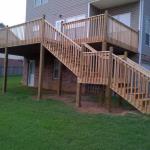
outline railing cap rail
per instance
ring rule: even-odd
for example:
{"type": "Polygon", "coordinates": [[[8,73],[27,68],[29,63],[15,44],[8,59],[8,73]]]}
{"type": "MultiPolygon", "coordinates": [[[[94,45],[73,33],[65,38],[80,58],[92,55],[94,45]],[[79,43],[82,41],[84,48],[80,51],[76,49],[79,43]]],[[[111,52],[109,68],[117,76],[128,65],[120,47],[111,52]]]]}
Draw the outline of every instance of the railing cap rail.
{"type": "Polygon", "coordinates": [[[81,47],[76,43],[68,37],[63,33],[61,32],[57,29],[51,24],[46,20],[45,21],[46,23],[51,26],[54,30],[58,32],[68,40],[72,42],[77,48],[78,46],[78,48],[81,52],[81,47]]]}
{"type": "Polygon", "coordinates": [[[42,20],[44,18],[40,18],[33,20],[22,23],[15,25],[7,27],[0,29],[0,31],[13,28],[21,26],[25,24],[26,24],[38,21],[42,20]]]}
{"type": "Polygon", "coordinates": [[[120,60],[124,63],[137,71],[141,73],[145,76],[150,79],[150,75],[146,73],[146,70],[145,72],[139,69],[130,63],[128,61],[124,60],[118,56],[114,54],[113,55],[112,53],[113,57],[115,57],[120,60]]]}

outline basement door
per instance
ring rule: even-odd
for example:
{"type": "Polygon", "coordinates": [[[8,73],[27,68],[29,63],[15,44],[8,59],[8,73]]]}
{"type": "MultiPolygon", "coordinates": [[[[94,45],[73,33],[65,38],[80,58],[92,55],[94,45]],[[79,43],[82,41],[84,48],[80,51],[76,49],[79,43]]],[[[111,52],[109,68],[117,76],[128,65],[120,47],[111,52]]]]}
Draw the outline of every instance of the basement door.
{"type": "Polygon", "coordinates": [[[35,79],[35,61],[34,60],[30,60],[29,62],[29,66],[28,77],[28,86],[33,87],[34,87],[35,79]]]}

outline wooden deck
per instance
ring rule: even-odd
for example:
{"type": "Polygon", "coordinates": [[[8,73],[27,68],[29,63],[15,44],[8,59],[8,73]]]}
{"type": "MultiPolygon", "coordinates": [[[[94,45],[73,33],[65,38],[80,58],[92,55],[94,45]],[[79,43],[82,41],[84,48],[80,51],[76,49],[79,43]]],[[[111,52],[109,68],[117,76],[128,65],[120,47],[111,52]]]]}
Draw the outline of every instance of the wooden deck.
{"type": "Polygon", "coordinates": [[[85,43],[106,42],[120,47],[136,53],[138,52],[138,32],[122,23],[115,19],[111,16],[106,13],[100,15],[81,20],[63,24],[63,32],[69,37],[77,43],[79,44],[84,43],[85,43]]]}
{"type": "MultiPolygon", "coordinates": [[[[112,47],[106,51],[102,51],[98,52],[87,44],[82,44],[82,46],[78,44],[82,42],[78,39],[71,38],[64,30],[64,33],[60,32],[54,27],[44,19],[39,19],[34,21],[33,21],[0,30],[0,49],[5,49],[5,60],[9,59],[8,58],[8,49],[11,48],[23,45],[29,45],[39,43],[41,43],[40,56],[39,82],[38,90],[38,94],[39,98],[41,97],[43,65],[44,55],[44,47],[59,60],[63,64],[76,75],[78,79],[77,90],[77,105],[80,106],[80,94],[81,84],[90,84],[103,85],[107,86],[107,95],[110,95],[110,88],[116,93],[122,97],[140,111],[149,114],[150,112],[150,74],[139,66],[138,64],[134,63],[125,56],[122,58],[112,53],[114,52],[112,47]],[[75,40],[79,40],[78,43],[75,42],[75,40]]],[[[133,47],[136,49],[138,45],[137,39],[138,35],[135,31],[125,26],[122,27],[120,23],[112,18],[107,16],[107,18],[111,20],[112,24],[115,24],[116,29],[114,32],[113,27],[109,29],[113,30],[113,32],[107,32],[108,30],[103,30],[106,26],[101,27],[99,32],[95,30],[100,28],[93,28],[94,32],[88,33],[90,35],[98,33],[102,37],[104,41],[106,40],[104,34],[110,41],[110,37],[115,40],[112,41],[118,41],[123,42],[131,48],[133,47]],[[130,34],[123,34],[124,29],[129,30],[130,34]],[[119,34],[122,38],[119,38],[117,33],[117,37],[115,31],[121,31],[119,34]],[[129,40],[127,36],[134,34],[133,38],[129,40]],[[119,24],[120,28],[118,30],[117,25],[119,24]]],[[[89,20],[93,20],[96,18],[101,18],[95,20],[105,25],[106,21],[105,19],[104,21],[105,15],[94,17],[89,20]]],[[[88,42],[94,40],[93,36],[89,36],[89,40],[88,42]]],[[[76,26],[81,27],[80,20],[76,26]]],[[[81,32],[81,28],[79,33],[83,33],[87,35],[88,32],[81,32]]],[[[7,61],[5,61],[5,69],[7,69],[7,61]]],[[[4,86],[6,89],[6,79],[4,81],[4,86]]],[[[84,26],[85,25],[86,18],[83,22],[84,26]]],[[[5,70],[5,77],[6,77],[7,71],[5,70]]],[[[71,30],[67,27],[64,27],[69,29],[70,33],[73,28],[71,30]]]]}

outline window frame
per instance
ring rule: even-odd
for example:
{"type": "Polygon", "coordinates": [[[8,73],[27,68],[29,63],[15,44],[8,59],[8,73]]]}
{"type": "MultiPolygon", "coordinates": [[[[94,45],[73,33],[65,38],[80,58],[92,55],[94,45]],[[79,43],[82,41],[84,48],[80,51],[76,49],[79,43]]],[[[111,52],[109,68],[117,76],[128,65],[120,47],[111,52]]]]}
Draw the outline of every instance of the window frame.
{"type": "Polygon", "coordinates": [[[50,1],[48,0],[34,0],[34,7],[39,7],[48,3],[50,1]],[[39,1],[39,3],[36,2],[39,1]]]}
{"type": "Polygon", "coordinates": [[[59,62],[56,58],[53,62],[53,79],[56,80],[60,79],[59,77],[60,71],[59,66],[59,62]],[[55,72],[56,71],[59,73],[57,75],[59,76],[54,76],[56,75],[55,72]]]}

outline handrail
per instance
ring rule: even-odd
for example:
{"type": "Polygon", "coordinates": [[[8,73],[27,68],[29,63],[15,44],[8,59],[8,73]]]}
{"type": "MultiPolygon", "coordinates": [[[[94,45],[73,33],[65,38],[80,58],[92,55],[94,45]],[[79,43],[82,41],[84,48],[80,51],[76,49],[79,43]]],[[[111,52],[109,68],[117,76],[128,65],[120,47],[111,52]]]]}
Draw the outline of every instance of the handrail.
{"type": "Polygon", "coordinates": [[[132,59],[127,58],[127,62],[129,63],[138,70],[142,73],[144,73],[146,75],[150,78],[150,71],[147,69],[138,64],[131,60],[132,59]]]}
{"type": "Polygon", "coordinates": [[[44,21],[50,26],[57,32],[59,32],[59,34],[60,34],[64,37],[70,41],[80,49],[81,49],[81,47],[71,39],[63,33],[61,32],[57,29],[51,24],[46,20],[44,21]]]}
{"type": "Polygon", "coordinates": [[[134,32],[138,33],[139,32],[134,29],[135,28],[130,27],[123,23],[114,18],[113,16],[109,15],[107,16],[111,18],[112,18],[112,19],[120,24],[125,27],[129,29],[130,30],[134,31],[134,32]]]}
{"type": "MultiPolygon", "coordinates": [[[[127,57],[127,61],[118,56],[114,54],[112,55],[121,61],[125,64],[134,69],[138,71],[148,78],[150,79],[150,76],[146,70],[146,69],[143,68],[142,70],[140,69],[138,68],[140,67],[136,67],[139,65],[128,58],[127,57]],[[133,64],[134,62],[134,66],[133,64]]],[[[142,67],[141,66],[141,68],[142,68],[142,67]]]]}
{"type": "Polygon", "coordinates": [[[22,23],[16,25],[5,27],[0,29],[0,31],[3,30],[11,28],[15,28],[15,27],[24,25],[25,24],[34,22],[42,20],[44,18],[40,18],[36,19],[22,23]]]}
{"type": "Polygon", "coordinates": [[[86,51],[89,50],[87,51],[96,52],[94,53],[98,52],[88,44],[87,43],[83,43],[82,45],[84,49],[85,47],[86,51]]]}
{"type": "Polygon", "coordinates": [[[132,51],[137,52],[138,46],[138,32],[131,27],[128,26],[117,20],[113,17],[108,14],[101,14],[99,15],[71,22],[65,23],[63,23],[63,30],[64,34],[71,38],[74,41],[79,44],[85,43],[102,42],[106,42],[128,49],[132,51]]]}

